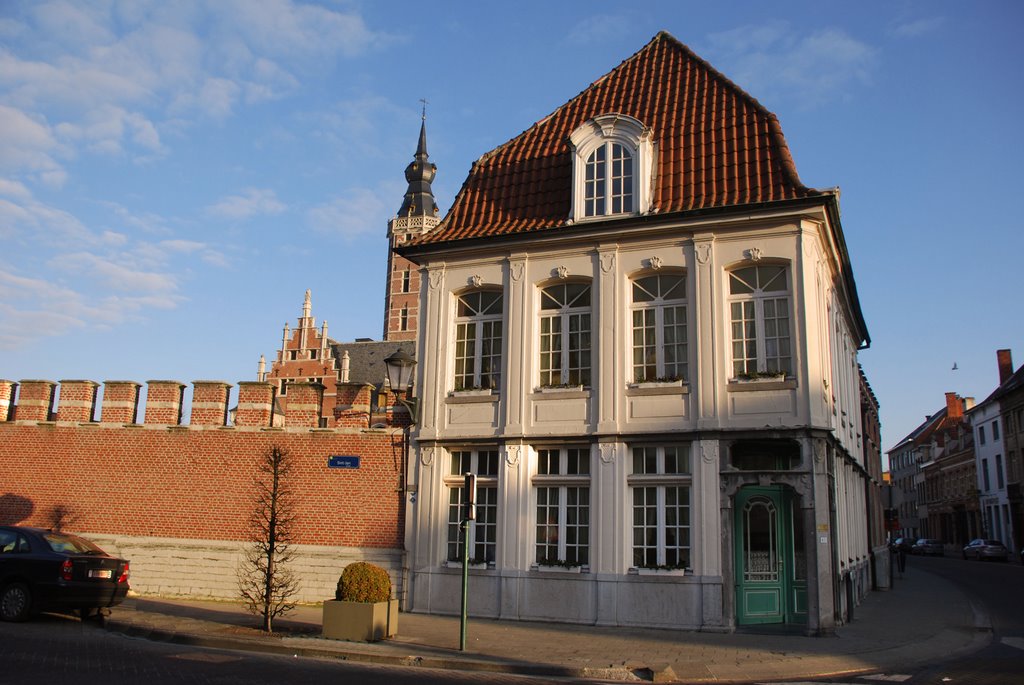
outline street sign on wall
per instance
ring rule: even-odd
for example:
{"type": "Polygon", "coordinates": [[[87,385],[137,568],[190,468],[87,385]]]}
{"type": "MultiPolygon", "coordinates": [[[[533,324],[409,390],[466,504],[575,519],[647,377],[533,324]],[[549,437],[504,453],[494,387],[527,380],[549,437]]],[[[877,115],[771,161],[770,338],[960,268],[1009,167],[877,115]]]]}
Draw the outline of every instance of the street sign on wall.
{"type": "Polygon", "coordinates": [[[328,459],[328,468],[357,469],[360,467],[360,456],[342,455],[331,455],[328,459]]]}

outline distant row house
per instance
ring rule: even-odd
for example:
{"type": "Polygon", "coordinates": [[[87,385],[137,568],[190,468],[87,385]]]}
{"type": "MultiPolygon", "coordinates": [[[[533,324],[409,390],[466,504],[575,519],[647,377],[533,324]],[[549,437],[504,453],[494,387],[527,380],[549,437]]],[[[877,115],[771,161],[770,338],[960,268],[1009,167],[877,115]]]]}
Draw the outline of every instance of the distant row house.
{"type": "Polygon", "coordinates": [[[946,407],[931,415],[888,452],[892,491],[888,504],[895,512],[894,536],[913,539],[923,537],[941,539],[954,551],[978,537],[999,539],[1013,552],[1020,551],[1022,542],[1021,450],[1024,427],[1024,367],[1014,372],[1010,350],[997,350],[1000,384],[981,404],[952,392],[946,394],[946,407]]]}

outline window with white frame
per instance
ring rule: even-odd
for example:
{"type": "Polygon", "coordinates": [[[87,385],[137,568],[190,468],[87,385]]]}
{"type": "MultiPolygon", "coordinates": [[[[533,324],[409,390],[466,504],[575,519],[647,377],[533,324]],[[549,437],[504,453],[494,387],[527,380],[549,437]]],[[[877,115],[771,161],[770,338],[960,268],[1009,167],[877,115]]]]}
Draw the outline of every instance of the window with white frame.
{"type": "Polygon", "coordinates": [[[733,372],[733,377],[748,377],[760,374],[775,375],[792,375],[792,360],[789,299],[788,268],[782,265],[765,264],[738,268],[728,272],[733,372]]]}
{"type": "Polygon", "coordinates": [[[570,135],[570,142],[573,149],[574,179],[572,219],[579,220],[646,213],[649,209],[654,166],[653,133],[637,119],[623,114],[604,114],[587,121],[570,135]]]}
{"type": "Polygon", "coordinates": [[[458,296],[456,315],[455,366],[454,390],[461,390],[477,388],[496,389],[500,387],[502,338],[503,295],[501,291],[480,290],[458,296]]]}
{"type": "Polygon", "coordinates": [[[535,562],[542,566],[585,566],[589,564],[590,520],[590,449],[585,447],[537,449],[537,472],[533,479],[536,502],[536,533],[535,562]]]}
{"type": "Polygon", "coordinates": [[[461,534],[466,473],[474,473],[477,477],[476,519],[469,524],[467,534],[471,562],[493,564],[495,560],[497,525],[497,507],[499,454],[496,449],[457,450],[451,453],[449,476],[444,479],[449,491],[447,531],[447,561],[461,561],[463,553],[463,542],[461,534]]]}
{"type": "Polygon", "coordinates": [[[633,381],[638,382],[664,380],[687,380],[687,316],[685,275],[667,273],[636,278],[632,282],[633,381]]]}
{"type": "Polygon", "coordinates": [[[591,284],[587,282],[570,282],[552,285],[541,289],[540,346],[540,383],[541,387],[590,385],[591,375],[591,284]]]}
{"type": "Polygon", "coordinates": [[[632,567],[637,568],[654,568],[683,569],[691,566],[690,515],[691,482],[690,451],[688,445],[666,445],[662,446],[633,446],[632,451],[632,472],[628,479],[632,500],[632,567]]]}

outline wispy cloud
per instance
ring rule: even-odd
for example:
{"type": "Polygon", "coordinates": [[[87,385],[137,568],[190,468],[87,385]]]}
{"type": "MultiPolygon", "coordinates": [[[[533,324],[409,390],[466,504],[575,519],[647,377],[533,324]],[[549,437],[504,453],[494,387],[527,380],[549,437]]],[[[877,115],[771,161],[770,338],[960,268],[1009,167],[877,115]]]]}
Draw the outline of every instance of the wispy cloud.
{"type": "Polygon", "coordinates": [[[945,22],[945,17],[925,17],[911,20],[895,24],[891,29],[891,33],[897,36],[914,38],[939,30],[945,22]]]}
{"type": "Polygon", "coordinates": [[[605,43],[623,33],[622,29],[627,19],[623,16],[607,14],[602,14],[587,17],[576,23],[568,34],[567,39],[570,44],[581,45],[588,45],[598,43],[605,43]]]}
{"type": "Polygon", "coordinates": [[[249,188],[240,195],[228,196],[206,209],[211,215],[236,220],[244,220],[255,216],[279,214],[287,209],[286,205],[279,201],[273,190],[265,189],[249,188]]]}
{"type": "Polygon", "coordinates": [[[352,240],[362,235],[379,231],[381,225],[388,219],[388,212],[380,194],[365,188],[358,188],[343,196],[338,197],[328,203],[310,209],[307,213],[307,220],[312,229],[323,234],[339,237],[346,240],[352,240]]]}
{"type": "Polygon", "coordinates": [[[746,26],[709,36],[709,47],[701,52],[708,54],[710,60],[748,92],[756,93],[767,102],[777,99],[794,100],[806,109],[849,97],[853,88],[869,86],[878,63],[877,49],[837,29],[825,29],[810,33],[798,31],[787,23],[781,21],[757,26],[746,26]]]}

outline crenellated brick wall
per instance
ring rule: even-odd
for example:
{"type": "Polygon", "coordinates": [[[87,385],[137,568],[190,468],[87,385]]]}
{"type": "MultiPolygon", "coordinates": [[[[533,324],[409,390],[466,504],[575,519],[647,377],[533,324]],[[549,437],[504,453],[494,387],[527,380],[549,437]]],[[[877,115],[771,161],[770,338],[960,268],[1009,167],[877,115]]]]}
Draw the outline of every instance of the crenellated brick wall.
{"type": "Polygon", "coordinates": [[[401,427],[368,430],[369,385],[347,394],[341,412],[349,418],[345,427],[319,428],[322,385],[297,383],[289,387],[285,405],[285,426],[272,428],[273,387],[267,383],[240,382],[234,425],[227,425],[230,385],[219,381],[195,382],[189,426],[180,422],[184,385],[175,381],[151,381],[148,386],[144,424],[135,424],[141,386],[121,380],[105,384],[100,421],[93,420],[98,385],[90,381],[65,381],[60,384],[55,420],[51,420],[56,386],[51,381],[0,381],[0,441],[0,523],[52,526],[58,522],[132,558],[133,588],[144,594],[175,594],[233,598],[236,570],[255,503],[254,483],[261,458],[273,447],[282,447],[292,455],[294,470],[289,481],[296,495],[294,507],[301,602],[330,598],[344,565],[354,560],[371,559],[389,569],[398,588],[402,579],[405,494],[401,489],[405,454],[401,427]],[[330,456],[359,456],[358,468],[329,468],[330,456]]]}

